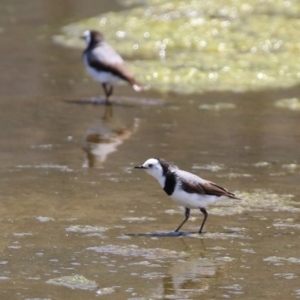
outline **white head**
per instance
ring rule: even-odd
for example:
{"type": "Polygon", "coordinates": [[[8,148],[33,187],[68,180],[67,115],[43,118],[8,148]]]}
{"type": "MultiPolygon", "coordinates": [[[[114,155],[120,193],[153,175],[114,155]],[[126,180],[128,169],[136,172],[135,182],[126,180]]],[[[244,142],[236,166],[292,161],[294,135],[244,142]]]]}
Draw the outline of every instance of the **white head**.
{"type": "Polygon", "coordinates": [[[141,165],[139,166],[134,167],[138,169],[143,169],[149,174],[159,180],[159,179],[163,177],[163,168],[159,160],[159,159],[154,158],[150,158],[141,165]]]}
{"type": "Polygon", "coordinates": [[[81,37],[81,38],[85,40],[87,47],[95,46],[104,41],[104,36],[101,32],[94,30],[86,30],[81,37]]]}
{"type": "Polygon", "coordinates": [[[86,30],[82,35],[81,38],[85,40],[87,46],[90,44],[91,40],[91,32],[90,30],[86,30]]]}
{"type": "Polygon", "coordinates": [[[143,164],[134,168],[141,169],[147,170],[145,171],[152,176],[157,179],[161,187],[165,186],[166,177],[169,172],[173,172],[179,169],[175,166],[168,163],[168,162],[161,158],[150,158],[143,164]]]}

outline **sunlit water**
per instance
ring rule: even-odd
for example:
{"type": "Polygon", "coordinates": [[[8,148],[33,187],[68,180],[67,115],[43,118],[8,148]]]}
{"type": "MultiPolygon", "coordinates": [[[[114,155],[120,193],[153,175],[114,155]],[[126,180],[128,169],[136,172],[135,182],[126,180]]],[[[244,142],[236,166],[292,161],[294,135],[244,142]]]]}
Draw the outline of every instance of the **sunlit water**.
{"type": "MultiPolygon", "coordinates": [[[[25,7],[21,4],[3,4],[1,10],[4,20],[1,47],[7,69],[1,72],[0,105],[1,215],[0,299],[9,299],[177,299],[296,299],[300,297],[299,274],[300,195],[299,134],[299,111],[278,107],[277,103],[280,99],[298,97],[299,88],[251,93],[215,93],[185,96],[156,94],[152,91],[136,94],[127,86],[116,87],[115,100],[117,104],[111,108],[91,104],[89,100],[102,92],[101,87],[87,76],[81,63],[79,51],[61,48],[52,44],[51,37],[65,23],[78,20],[65,13],[71,9],[78,18],[94,14],[94,8],[83,10],[78,1],[68,7],[56,2],[50,6],[37,1],[25,7]],[[170,234],[183,219],[183,211],[170,201],[152,177],[132,167],[145,161],[148,157],[162,157],[175,163],[181,168],[216,182],[234,192],[242,199],[223,202],[207,208],[209,216],[202,235],[195,234],[204,218],[199,211],[192,211],[191,218],[182,229],[185,233],[180,236],[170,234]]],[[[97,5],[98,10],[110,8],[90,1],[88,5],[97,5]]]]}

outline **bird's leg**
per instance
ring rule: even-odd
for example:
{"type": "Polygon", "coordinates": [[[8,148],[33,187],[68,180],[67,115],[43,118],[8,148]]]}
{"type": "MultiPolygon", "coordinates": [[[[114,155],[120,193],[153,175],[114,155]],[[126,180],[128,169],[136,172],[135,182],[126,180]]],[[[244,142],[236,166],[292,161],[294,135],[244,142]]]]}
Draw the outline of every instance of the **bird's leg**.
{"type": "Polygon", "coordinates": [[[180,229],[189,218],[190,214],[190,210],[189,208],[185,208],[185,219],[183,221],[175,231],[176,232],[178,232],[180,229]]]}
{"type": "Polygon", "coordinates": [[[205,208],[200,208],[200,211],[204,214],[204,218],[200,228],[199,233],[202,233],[202,229],[203,229],[205,223],[208,216],[208,214],[205,208]]]}
{"type": "Polygon", "coordinates": [[[106,98],[106,105],[109,105],[110,103],[109,98],[113,92],[113,86],[111,85],[109,89],[106,83],[103,83],[102,86],[104,90],[106,98]]]}
{"type": "Polygon", "coordinates": [[[113,92],[113,85],[111,85],[109,91],[109,95],[107,96],[111,96],[113,92]]]}

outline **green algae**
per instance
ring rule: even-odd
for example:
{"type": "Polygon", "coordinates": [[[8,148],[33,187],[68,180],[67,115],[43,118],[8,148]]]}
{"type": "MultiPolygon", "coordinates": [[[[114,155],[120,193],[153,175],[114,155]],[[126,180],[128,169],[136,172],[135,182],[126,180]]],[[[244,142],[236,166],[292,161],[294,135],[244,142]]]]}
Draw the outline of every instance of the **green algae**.
{"type": "Polygon", "coordinates": [[[290,280],[291,279],[295,279],[299,277],[293,273],[274,273],[276,274],[272,274],[275,276],[286,279],[290,280]]]}
{"type": "Polygon", "coordinates": [[[203,165],[200,166],[195,164],[192,167],[192,169],[198,170],[196,169],[208,170],[214,172],[218,172],[224,169],[226,167],[222,164],[218,164],[212,163],[213,164],[203,165]]]}
{"type": "Polygon", "coordinates": [[[300,258],[291,257],[287,258],[274,256],[273,256],[263,259],[263,261],[273,263],[276,265],[282,264],[282,263],[286,262],[299,264],[300,262],[300,258]]]}
{"type": "Polygon", "coordinates": [[[110,44],[118,50],[124,57],[135,59],[129,63],[132,70],[140,81],[159,91],[183,93],[200,93],[213,90],[244,91],[292,86],[300,82],[300,44],[299,40],[300,18],[300,2],[296,1],[267,0],[263,1],[257,0],[250,1],[244,0],[225,0],[197,1],[193,0],[179,1],[155,0],[121,2],[132,7],[120,12],[110,12],[74,23],[62,28],[62,34],[54,36],[54,41],[65,46],[83,48],[83,43],[78,38],[85,29],[95,29],[104,32],[110,44]]]}
{"type": "Polygon", "coordinates": [[[300,209],[291,199],[295,196],[288,194],[278,194],[266,189],[257,189],[251,192],[237,192],[236,196],[240,198],[240,200],[233,199],[229,199],[225,201],[219,202],[215,205],[210,206],[209,209],[210,214],[221,215],[229,215],[238,214],[247,211],[253,211],[257,212],[268,211],[281,212],[283,211],[295,213],[299,213],[300,209]]]}
{"type": "Polygon", "coordinates": [[[267,162],[257,162],[259,163],[255,163],[254,166],[259,168],[260,167],[266,167],[271,165],[271,163],[267,162]]]}
{"type": "Polygon", "coordinates": [[[242,234],[231,232],[233,233],[215,232],[207,232],[203,235],[201,235],[197,233],[193,234],[190,234],[189,237],[199,239],[203,239],[222,240],[228,240],[237,239],[241,239],[245,240],[252,239],[250,236],[242,234]]]}
{"type": "Polygon", "coordinates": [[[104,295],[111,294],[115,292],[116,292],[116,291],[115,287],[106,287],[108,288],[104,288],[97,290],[96,294],[99,295],[104,295]]]}
{"type": "Polygon", "coordinates": [[[199,105],[199,109],[202,110],[208,110],[217,111],[229,109],[233,109],[237,106],[231,103],[217,103],[215,104],[203,104],[199,105]]]}
{"type": "Polygon", "coordinates": [[[280,229],[285,229],[289,228],[300,229],[300,224],[294,224],[278,223],[274,223],[273,226],[280,229]]]}
{"type": "Polygon", "coordinates": [[[243,173],[238,173],[230,172],[230,173],[219,175],[218,176],[218,177],[223,178],[227,178],[232,179],[242,177],[252,177],[252,175],[251,174],[243,173]]]}
{"type": "Polygon", "coordinates": [[[20,237],[33,236],[33,233],[29,232],[25,232],[23,233],[15,232],[17,233],[13,233],[11,234],[15,237],[20,237]]]}
{"type": "Polygon", "coordinates": [[[84,277],[84,276],[76,274],[77,275],[69,276],[64,276],[57,278],[50,279],[45,283],[56,285],[64,286],[73,289],[93,290],[97,288],[98,285],[97,285],[95,281],[89,280],[84,277]]]}
{"type": "Polygon", "coordinates": [[[108,228],[99,226],[81,225],[73,225],[66,228],[67,233],[68,232],[86,233],[93,233],[97,232],[100,233],[104,232],[108,230],[108,228]]]}
{"type": "Polygon", "coordinates": [[[150,221],[154,221],[157,219],[152,217],[148,217],[142,216],[144,217],[126,217],[122,218],[122,220],[127,221],[131,223],[132,222],[141,222],[150,221]]]}
{"type": "Polygon", "coordinates": [[[236,259],[231,257],[225,256],[223,257],[216,257],[216,260],[226,262],[231,262],[235,260],[236,259]]]}
{"type": "Polygon", "coordinates": [[[148,259],[154,259],[175,258],[184,257],[187,255],[183,252],[179,252],[171,250],[159,248],[141,248],[135,245],[126,245],[122,246],[118,245],[104,245],[106,246],[92,247],[87,248],[87,250],[91,250],[96,252],[98,253],[102,253],[120,255],[125,257],[129,256],[134,257],[144,257],[148,259]]]}
{"type": "Polygon", "coordinates": [[[284,108],[295,111],[300,111],[300,100],[297,98],[286,98],[288,99],[283,99],[276,101],[274,105],[277,107],[282,108],[284,108]]]}
{"type": "Polygon", "coordinates": [[[44,223],[52,221],[54,221],[54,219],[50,217],[46,217],[40,216],[36,218],[39,222],[44,223]]]}
{"type": "Polygon", "coordinates": [[[293,163],[291,164],[286,164],[282,165],[282,168],[292,172],[298,169],[299,169],[299,164],[295,164],[293,163]]]}
{"type": "MultiPolygon", "coordinates": [[[[272,211],[277,212],[283,212],[300,213],[299,202],[293,201],[294,195],[288,194],[281,194],[275,193],[270,190],[264,189],[256,189],[249,192],[235,192],[235,194],[239,199],[229,199],[223,200],[209,206],[208,210],[210,215],[221,215],[219,216],[240,214],[247,211],[256,212],[272,211]]],[[[226,233],[224,236],[216,238],[238,237],[236,235],[237,232],[243,232],[244,228],[223,228],[234,231],[233,233],[226,233]]],[[[173,209],[170,209],[163,211],[167,214],[173,215],[178,214],[180,215],[183,214],[183,210],[179,209],[175,210],[173,209]]],[[[190,218],[189,221],[193,221],[198,220],[199,216],[195,211],[190,218]]]]}

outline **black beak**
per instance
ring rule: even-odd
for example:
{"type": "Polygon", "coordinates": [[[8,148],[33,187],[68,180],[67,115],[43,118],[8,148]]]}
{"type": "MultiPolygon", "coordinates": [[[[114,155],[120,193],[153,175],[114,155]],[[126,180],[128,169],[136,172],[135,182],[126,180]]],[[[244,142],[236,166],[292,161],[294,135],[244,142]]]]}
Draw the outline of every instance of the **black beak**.
{"type": "Polygon", "coordinates": [[[136,166],[133,168],[140,169],[147,169],[142,165],[138,166],[136,166]]]}

